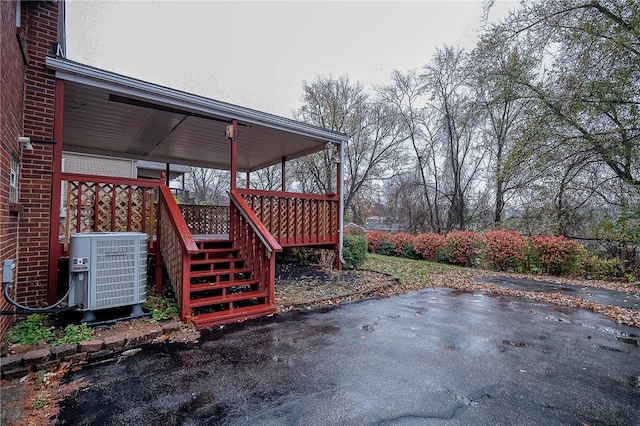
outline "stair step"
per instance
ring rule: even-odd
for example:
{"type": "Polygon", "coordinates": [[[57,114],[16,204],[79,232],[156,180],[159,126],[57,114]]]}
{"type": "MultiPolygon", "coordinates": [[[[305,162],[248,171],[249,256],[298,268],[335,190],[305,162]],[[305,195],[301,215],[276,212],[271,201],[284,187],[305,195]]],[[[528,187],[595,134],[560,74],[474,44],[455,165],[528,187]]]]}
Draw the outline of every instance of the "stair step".
{"type": "Polygon", "coordinates": [[[269,292],[259,291],[251,291],[247,292],[243,292],[227,295],[208,297],[197,299],[193,299],[189,301],[189,307],[191,308],[204,307],[217,304],[237,301],[246,300],[257,298],[264,298],[268,297],[269,292]]]}
{"type": "Polygon", "coordinates": [[[240,257],[233,257],[231,258],[222,258],[200,259],[192,259],[191,262],[192,265],[213,264],[235,262],[246,261],[246,258],[240,257]]]}
{"type": "Polygon", "coordinates": [[[247,307],[224,311],[197,315],[192,317],[191,320],[193,322],[196,329],[201,329],[223,324],[255,318],[273,314],[276,310],[275,306],[267,305],[257,305],[255,306],[247,307]]]}
{"type": "Polygon", "coordinates": [[[249,280],[244,280],[226,281],[218,283],[213,283],[191,284],[189,288],[190,292],[191,293],[203,291],[220,289],[225,288],[240,286],[248,286],[255,285],[260,283],[260,281],[256,279],[247,279],[249,280]]]}
{"type": "Polygon", "coordinates": [[[201,250],[225,250],[234,249],[233,245],[233,241],[229,240],[202,240],[200,241],[195,241],[197,246],[201,250]]]}
{"type": "Polygon", "coordinates": [[[229,248],[200,248],[198,253],[215,254],[219,254],[236,253],[240,251],[240,249],[231,247],[229,248]]]}
{"type": "Polygon", "coordinates": [[[237,268],[239,269],[233,268],[235,269],[216,270],[198,271],[194,271],[190,272],[190,278],[201,278],[218,276],[223,275],[238,274],[242,274],[246,273],[253,272],[253,268],[237,268]]]}

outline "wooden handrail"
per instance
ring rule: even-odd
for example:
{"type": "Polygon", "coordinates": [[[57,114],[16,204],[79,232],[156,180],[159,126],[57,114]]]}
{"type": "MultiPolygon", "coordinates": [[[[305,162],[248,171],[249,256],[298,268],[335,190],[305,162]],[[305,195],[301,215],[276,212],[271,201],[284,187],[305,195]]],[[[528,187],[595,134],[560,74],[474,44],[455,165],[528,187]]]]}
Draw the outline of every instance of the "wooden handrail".
{"type": "Polygon", "coordinates": [[[244,200],[237,190],[229,190],[230,199],[250,225],[256,234],[269,252],[281,252],[282,248],[273,236],[262,223],[254,212],[244,200]]]}
{"type": "Polygon", "coordinates": [[[160,181],[156,179],[149,179],[127,178],[108,176],[91,175],[75,173],[69,173],[63,172],[61,175],[61,181],[73,181],[97,183],[113,184],[150,187],[157,187],[161,185],[160,181]]]}
{"type": "Polygon", "coordinates": [[[240,194],[248,195],[265,196],[283,198],[288,198],[311,199],[317,200],[338,201],[340,196],[336,195],[301,193],[291,192],[273,191],[252,189],[240,188],[233,190],[240,194]]]}
{"type": "Polygon", "coordinates": [[[160,185],[159,188],[161,198],[165,200],[165,205],[169,213],[170,219],[180,238],[182,245],[189,254],[198,252],[198,248],[177,204],[175,202],[172,194],[169,188],[164,185],[160,185]]]}

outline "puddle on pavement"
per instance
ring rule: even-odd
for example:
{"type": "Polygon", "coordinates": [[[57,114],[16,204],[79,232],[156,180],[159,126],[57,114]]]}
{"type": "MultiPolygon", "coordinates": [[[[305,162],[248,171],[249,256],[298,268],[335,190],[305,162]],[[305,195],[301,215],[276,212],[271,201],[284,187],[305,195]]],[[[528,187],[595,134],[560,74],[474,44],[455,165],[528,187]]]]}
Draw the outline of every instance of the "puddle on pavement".
{"type": "Polygon", "coordinates": [[[501,343],[508,346],[519,347],[525,347],[526,345],[526,343],[521,341],[505,340],[501,340],[501,343]]]}
{"type": "Polygon", "coordinates": [[[613,352],[621,352],[623,351],[617,348],[613,348],[608,346],[602,345],[597,346],[601,349],[602,349],[613,352]]]}
{"type": "Polygon", "coordinates": [[[213,394],[209,391],[205,391],[197,394],[192,394],[191,398],[180,406],[178,410],[181,413],[190,414],[194,412],[198,409],[203,407],[211,403],[215,399],[213,394]]]}
{"type": "Polygon", "coordinates": [[[636,334],[622,331],[608,327],[600,327],[599,330],[615,336],[620,340],[623,341],[620,339],[627,339],[634,340],[633,344],[637,344],[638,340],[640,336],[636,334]]]}

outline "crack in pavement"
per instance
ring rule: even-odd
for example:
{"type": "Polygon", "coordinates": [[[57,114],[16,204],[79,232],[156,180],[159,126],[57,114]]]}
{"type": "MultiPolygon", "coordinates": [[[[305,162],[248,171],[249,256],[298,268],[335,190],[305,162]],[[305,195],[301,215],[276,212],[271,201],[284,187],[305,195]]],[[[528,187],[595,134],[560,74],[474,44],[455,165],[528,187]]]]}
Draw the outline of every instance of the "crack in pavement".
{"type": "Polygon", "coordinates": [[[431,419],[438,420],[453,420],[459,415],[466,411],[469,407],[479,405],[483,400],[487,399],[494,398],[496,393],[504,386],[500,381],[480,388],[469,397],[461,396],[456,396],[454,400],[462,402],[443,412],[434,411],[429,411],[418,413],[407,413],[391,418],[384,419],[371,423],[370,426],[379,426],[391,424],[405,420],[427,420],[431,419]]]}

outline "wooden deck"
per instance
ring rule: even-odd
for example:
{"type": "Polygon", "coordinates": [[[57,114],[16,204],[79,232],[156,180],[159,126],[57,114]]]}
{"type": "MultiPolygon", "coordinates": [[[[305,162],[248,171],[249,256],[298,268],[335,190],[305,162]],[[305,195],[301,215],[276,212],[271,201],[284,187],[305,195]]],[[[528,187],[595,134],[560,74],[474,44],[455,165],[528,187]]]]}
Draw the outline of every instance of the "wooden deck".
{"type": "Polygon", "coordinates": [[[193,240],[197,242],[206,241],[223,240],[227,240],[229,239],[229,235],[228,233],[226,234],[192,234],[193,240]]]}
{"type": "Polygon", "coordinates": [[[309,246],[339,249],[339,197],[334,195],[304,194],[243,189],[230,190],[230,206],[178,205],[167,187],[159,181],[127,179],[82,175],[62,174],[65,189],[66,209],[55,260],[67,254],[70,234],[76,232],[108,232],[131,231],[146,232],[149,236],[150,253],[156,254],[156,291],[161,292],[163,267],[167,274],[181,311],[181,320],[193,323],[200,328],[266,315],[275,311],[275,254],[284,247],[309,246]]]}

